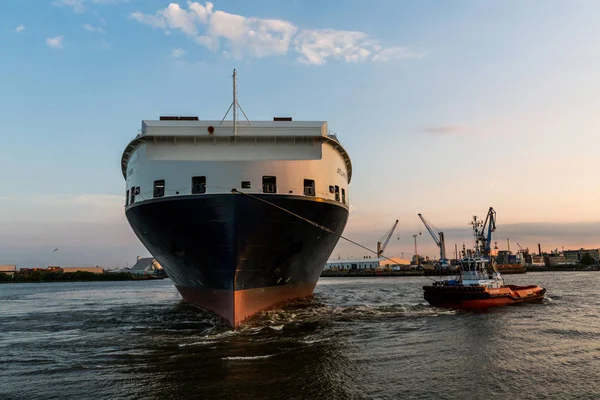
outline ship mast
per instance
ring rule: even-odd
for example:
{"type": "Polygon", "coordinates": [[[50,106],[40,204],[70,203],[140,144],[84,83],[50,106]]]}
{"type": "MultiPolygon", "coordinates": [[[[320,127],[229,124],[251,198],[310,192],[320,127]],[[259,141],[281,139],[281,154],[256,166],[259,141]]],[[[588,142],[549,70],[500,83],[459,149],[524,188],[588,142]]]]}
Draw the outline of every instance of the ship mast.
{"type": "Polygon", "coordinates": [[[237,136],[237,96],[236,75],[236,70],[234,67],[233,74],[233,103],[232,101],[233,107],[233,132],[234,136],[237,136]]]}
{"type": "Polygon", "coordinates": [[[219,124],[222,124],[224,120],[227,116],[230,110],[233,108],[233,135],[237,137],[237,108],[239,107],[247,121],[251,126],[251,124],[243,109],[239,104],[237,97],[237,73],[234,67],[232,78],[233,78],[233,100],[225,115],[219,124]]]}

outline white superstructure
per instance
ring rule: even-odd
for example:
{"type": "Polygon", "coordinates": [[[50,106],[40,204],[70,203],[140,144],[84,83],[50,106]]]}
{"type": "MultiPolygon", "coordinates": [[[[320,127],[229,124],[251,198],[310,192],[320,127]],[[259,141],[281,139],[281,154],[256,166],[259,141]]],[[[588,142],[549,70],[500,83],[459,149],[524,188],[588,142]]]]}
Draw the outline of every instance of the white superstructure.
{"type": "Polygon", "coordinates": [[[309,196],[336,201],[347,208],[349,204],[348,185],[351,179],[352,169],[350,159],[334,134],[330,134],[325,121],[291,121],[291,119],[267,121],[238,122],[235,136],[232,121],[201,121],[193,117],[161,117],[161,120],[143,120],[140,134],[128,144],[122,158],[122,170],[127,183],[127,205],[159,197],[230,193],[233,188],[249,193],[264,193],[309,196]]]}
{"type": "Polygon", "coordinates": [[[498,271],[491,265],[489,260],[482,257],[466,257],[461,260],[461,273],[459,281],[463,286],[483,286],[489,288],[501,288],[504,284],[503,279],[498,271]]]}

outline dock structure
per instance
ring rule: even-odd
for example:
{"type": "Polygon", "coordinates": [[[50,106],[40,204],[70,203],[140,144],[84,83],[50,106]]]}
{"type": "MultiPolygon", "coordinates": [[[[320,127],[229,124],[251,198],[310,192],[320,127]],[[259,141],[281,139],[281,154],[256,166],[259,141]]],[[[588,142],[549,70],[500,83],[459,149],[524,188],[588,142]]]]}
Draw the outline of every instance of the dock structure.
{"type": "Polygon", "coordinates": [[[376,258],[367,257],[360,259],[357,258],[353,259],[333,259],[328,261],[324,267],[324,271],[341,271],[360,270],[358,271],[387,269],[392,270],[398,270],[410,268],[411,261],[396,257],[378,257],[376,258]]]}
{"type": "Polygon", "coordinates": [[[9,276],[13,276],[16,273],[17,269],[16,265],[0,265],[0,272],[9,276]]]}
{"type": "Polygon", "coordinates": [[[136,275],[157,275],[163,272],[163,268],[157,260],[151,257],[141,258],[143,257],[138,257],[136,263],[129,269],[129,273],[136,275]]]}

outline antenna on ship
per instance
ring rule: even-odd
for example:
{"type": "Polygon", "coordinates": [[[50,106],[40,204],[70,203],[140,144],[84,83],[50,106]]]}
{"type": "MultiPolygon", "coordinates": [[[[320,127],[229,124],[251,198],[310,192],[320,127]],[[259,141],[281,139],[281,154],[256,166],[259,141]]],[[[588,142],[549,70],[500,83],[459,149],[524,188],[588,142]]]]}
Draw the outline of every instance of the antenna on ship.
{"type": "Polygon", "coordinates": [[[251,126],[251,124],[243,109],[239,104],[237,100],[237,73],[234,67],[232,78],[233,78],[233,100],[230,106],[220,123],[221,125],[233,106],[233,135],[237,137],[237,107],[239,107],[247,121],[251,126]]]}

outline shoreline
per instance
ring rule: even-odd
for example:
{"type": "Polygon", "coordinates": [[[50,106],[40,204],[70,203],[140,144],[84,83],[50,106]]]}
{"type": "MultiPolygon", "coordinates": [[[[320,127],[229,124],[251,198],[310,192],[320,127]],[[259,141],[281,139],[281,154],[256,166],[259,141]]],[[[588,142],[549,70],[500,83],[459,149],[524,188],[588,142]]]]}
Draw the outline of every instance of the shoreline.
{"type": "Polygon", "coordinates": [[[45,283],[84,282],[94,282],[137,281],[160,280],[167,278],[166,276],[142,275],[135,275],[128,273],[107,273],[99,274],[88,272],[61,273],[53,272],[45,272],[35,271],[37,272],[26,274],[20,274],[8,275],[4,273],[0,273],[0,284],[23,283],[45,283]]]}
{"type": "MultiPolygon", "coordinates": [[[[390,271],[370,272],[366,271],[356,272],[335,272],[325,271],[319,276],[322,277],[376,277],[421,276],[453,276],[459,273],[456,271],[441,272],[437,271],[416,271],[412,270],[410,271],[390,271]]],[[[591,268],[588,266],[570,266],[568,267],[536,267],[519,269],[501,270],[498,272],[502,275],[525,274],[529,272],[600,272],[600,266],[594,266],[591,268]]]]}
{"type": "MultiPolygon", "coordinates": [[[[31,276],[17,275],[9,276],[0,272],[0,284],[29,283],[47,283],[88,282],[142,281],[170,279],[168,276],[139,275],[134,275],[126,273],[93,274],[89,273],[70,273],[66,276],[66,274],[48,273],[31,276]]],[[[354,278],[363,277],[367,278],[392,277],[438,276],[438,277],[458,275],[456,271],[450,271],[446,272],[423,270],[411,270],[407,271],[365,271],[357,272],[323,271],[319,278],[335,277],[336,278],[354,278]]],[[[547,267],[536,267],[528,269],[521,269],[500,271],[501,275],[524,274],[528,272],[600,272],[600,266],[591,266],[547,267]]]]}

